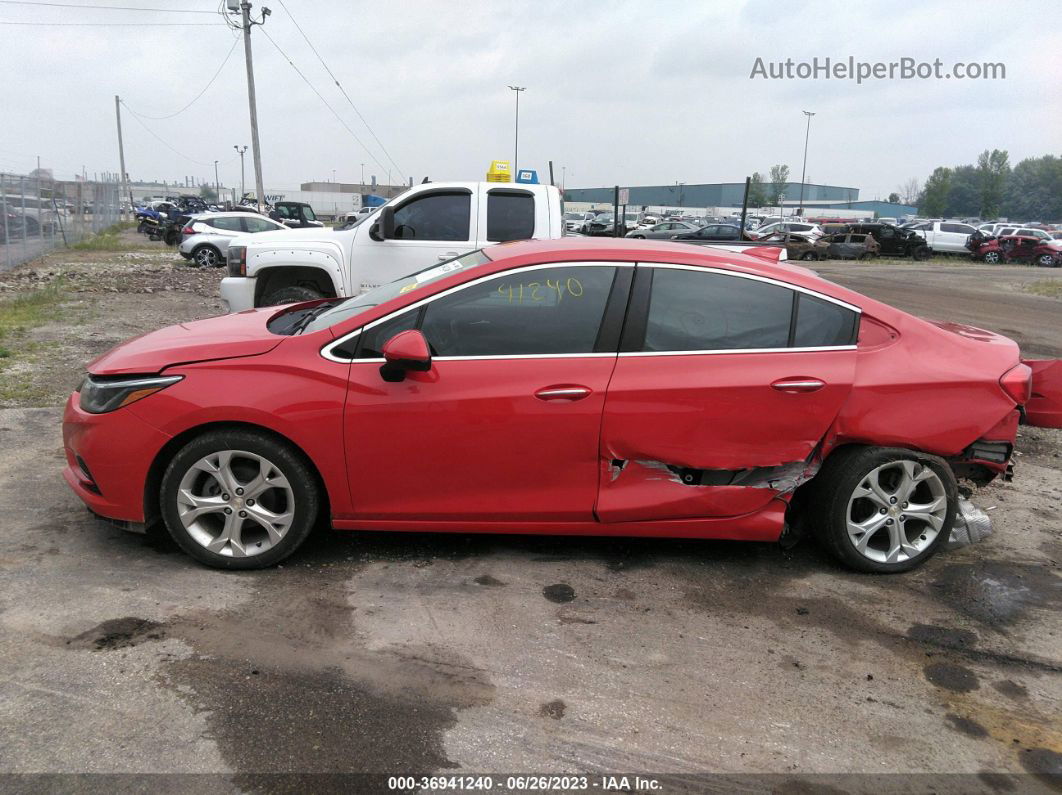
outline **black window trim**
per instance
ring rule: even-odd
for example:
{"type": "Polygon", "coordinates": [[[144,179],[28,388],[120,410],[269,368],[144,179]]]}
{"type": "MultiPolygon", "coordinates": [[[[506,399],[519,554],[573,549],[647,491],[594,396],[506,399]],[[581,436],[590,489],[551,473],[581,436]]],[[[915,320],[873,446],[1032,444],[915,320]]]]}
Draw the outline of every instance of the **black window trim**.
{"type": "Polygon", "coordinates": [[[857,306],[801,286],[763,276],[722,268],[664,263],[639,262],[631,292],[630,305],[620,344],[619,357],[653,357],[660,356],[782,353],[851,350],[856,350],[862,309],[857,306]],[[651,293],[652,273],[657,269],[687,270],[704,273],[713,273],[756,281],[788,289],[794,292],[794,302],[790,320],[789,341],[791,345],[795,335],[798,301],[798,296],[804,294],[836,305],[856,313],[851,342],[843,345],[764,348],[687,350],[675,351],[643,351],[651,293]]]}
{"type": "MultiPolygon", "coordinates": [[[[327,360],[343,364],[380,363],[385,361],[382,357],[358,359],[336,356],[332,352],[351,342],[363,332],[412,310],[421,310],[417,325],[418,329],[423,316],[423,307],[434,301],[483,282],[517,273],[560,267],[609,267],[617,270],[604,310],[594,351],[586,353],[476,355],[464,356],[433,356],[434,361],[580,358],[617,357],[616,339],[620,331],[615,328],[614,305],[621,305],[626,308],[628,301],[628,293],[624,282],[618,278],[618,273],[622,268],[634,271],[635,263],[631,262],[597,260],[587,261],[560,261],[536,264],[488,274],[432,295],[387,314],[330,342],[321,348],[320,355],[327,360]],[[607,340],[612,335],[611,349],[603,352],[596,349],[607,340]],[[611,331],[605,332],[606,324],[611,331]]],[[[353,348],[355,358],[360,348],[360,339],[353,348]]]]}

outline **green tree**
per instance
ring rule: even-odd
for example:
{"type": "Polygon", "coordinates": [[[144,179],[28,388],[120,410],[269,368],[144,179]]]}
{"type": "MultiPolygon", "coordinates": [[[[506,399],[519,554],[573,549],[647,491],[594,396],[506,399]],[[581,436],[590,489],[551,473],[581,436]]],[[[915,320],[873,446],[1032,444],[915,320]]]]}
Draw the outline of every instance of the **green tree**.
{"type": "Polygon", "coordinates": [[[944,208],[942,214],[948,217],[957,217],[974,216],[979,213],[980,203],[980,181],[977,169],[972,165],[967,164],[952,168],[949,188],[944,208]]]}
{"type": "Polygon", "coordinates": [[[1007,178],[1010,172],[1008,151],[995,149],[990,151],[986,149],[979,155],[977,167],[980,185],[980,197],[979,216],[986,219],[994,218],[999,215],[1005,191],[1007,178]]]}
{"type": "Polygon", "coordinates": [[[216,202],[218,197],[217,193],[213,187],[204,183],[200,188],[200,196],[204,201],[211,202],[216,202]]]}
{"type": "Polygon", "coordinates": [[[779,198],[785,191],[789,181],[789,166],[782,164],[771,166],[769,171],[770,177],[770,191],[769,198],[770,204],[774,205],[779,203],[779,198]]]}
{"type": "Polygon", "coordinates": [[[889,194],[888,199],[887,198],[888,203],[900,203],[900,196],[897,192],[893,192],[889,194]]]}
{"type": "Polygon", "coordinates": [[[1007,182],[1001,215],[1013,219],[1026,221],[1056,222],[1062,219],[1062,159],[1053,155],[1037,158],[1028,158],[1019,162],[1013,169],[1007,182]]]}
{"type": "Polygon", "coordinates": [[[918,202],[919,212],[924,215],[931,216],[942,216],[946,208],[949,196],[951,183],[951,169],[944,167],[937,167],[926,181],[921,195],[918,202]]]}
{"type": "Polygon", "coordinates": [[[751,207],[764,207],[767,203],[767,196],[765,192],[763,176],[758,172],[754,172],[750,179],[748,199],[748,205],[751,207]]]}

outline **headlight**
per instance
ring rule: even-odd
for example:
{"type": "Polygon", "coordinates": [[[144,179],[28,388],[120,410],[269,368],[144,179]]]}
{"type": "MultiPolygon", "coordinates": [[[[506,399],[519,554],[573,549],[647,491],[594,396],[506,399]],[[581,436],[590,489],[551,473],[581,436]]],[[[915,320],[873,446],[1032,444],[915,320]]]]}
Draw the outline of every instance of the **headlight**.
{"type": "Polygon", "coordinates": [[[80,397],[79,404],[81,409],[89,413],[100,414],[113,411],[157,392],[181,380],[184,376],[121,376],[113,377],[88,375],[79,389],[80,397]]]}
{"type": "Polygon", "coordinates": [[[236,277],[246,277],[246,264],[247,250],[246,246],[240,246],[230,245],[226,257],[229,276],[236,277]]]}

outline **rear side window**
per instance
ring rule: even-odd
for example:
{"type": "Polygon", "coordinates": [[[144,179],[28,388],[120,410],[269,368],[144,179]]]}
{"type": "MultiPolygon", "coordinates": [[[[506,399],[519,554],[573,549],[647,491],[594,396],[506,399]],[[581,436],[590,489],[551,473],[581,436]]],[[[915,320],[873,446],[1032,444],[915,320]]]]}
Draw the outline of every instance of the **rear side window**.
{"type": "Polygon", "coordinates": [[[233,217],[224,217],[211,220],[207,222],[212,226],[219,229],[230,231],[242,231],[241,224],[241,218],[233,217]]]}
{"type": "Polygon", "coordinates": [[[282,225],[276,224],[265,219],[248,216],[242,219],[230,219],[233,220],[243,220],[245,230],[249,233],[256,233],[270,231],[274,231],[282,227],[282,225]]]}
{"type": "Polygon", "coordinates": [[[783,287],[740,277],[675,269],[658,268],[654,271],[643,351],[650,352],[787,348],[793,302],[793,292],[783,287]]]}
{"type": "Polygon", "coordinates": [[[534,196],[525,192],[495,191],[488,192],[487,207],[487,239],[492,242],[500,242],[529,239],[534,235],[535,207],[534,196]]]}
{"type": "Polygon", "coordinates": [[[607,266],[575,267],[559,266],[509,274],[470,286],[432,302],[425,307],[421,329],[436,356],[495,356],[593,353],[616,268],[607,266]]]}
{"type": "Polygon", "coordinates": [[[394,214],[395,234],[396,239],[408,239],[442,241],[465,241],[470,239],[471,194],[467,191],[430,193],[414,198],[397,209],[394,214]]]}
{"type": "Polygon", "coordinates": [[[827,301],[801,293],[798,295],[795,327],[792,346],[797,347],[812,347],[835,346],[854,344],[857,316],[855,312],[827,301]]]}

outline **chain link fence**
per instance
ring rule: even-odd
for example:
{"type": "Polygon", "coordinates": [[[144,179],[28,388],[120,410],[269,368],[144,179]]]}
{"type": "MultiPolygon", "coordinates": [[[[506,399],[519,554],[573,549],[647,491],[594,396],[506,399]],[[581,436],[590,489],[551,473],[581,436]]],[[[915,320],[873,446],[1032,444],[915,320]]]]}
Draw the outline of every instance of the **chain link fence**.
{"type": "Polygon", "coordinates": [[[122,219],[119,184],[115,181],[58,180],[45,176],[0,173],[0,270],[6,270],[38,257],[54,249],[72,245],[115,224],[122,219]]]}

